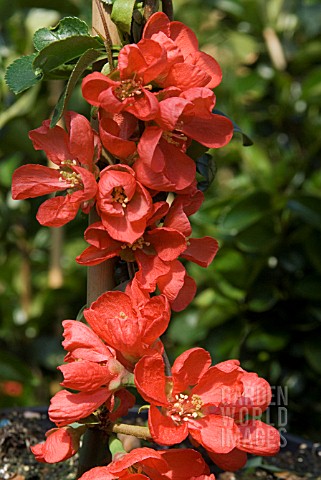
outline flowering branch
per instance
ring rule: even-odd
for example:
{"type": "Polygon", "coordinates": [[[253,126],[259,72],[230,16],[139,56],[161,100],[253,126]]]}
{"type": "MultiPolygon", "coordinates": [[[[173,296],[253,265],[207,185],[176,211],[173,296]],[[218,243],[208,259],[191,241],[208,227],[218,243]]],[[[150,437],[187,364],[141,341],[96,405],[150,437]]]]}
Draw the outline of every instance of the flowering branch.
{"type": "MultiPolygon", "coordinates": [[[[247,454],[273,455],[279,448],[280,438],[277,430],[257,419],[271,401],[271,388],[265,380],[242,369],[237,360],[229,360],[213,366],[209,352],[197,347],[184,351],[171,366],[161,339],[168,327],[172,311],[183,311],[195,297],[196,283],[188,274],[181,260],[191,261],[205,268],[215,259],[219,244],[213,237],[193,238],[189,217],[200,209],[204,196],[197,181],[196,168],[201,162],[189,156],[192,141],[204,150],[223,147],[232,139],[234,128],[232,122],[214,109],[216,99],[213,90],[221,82],[222,72],[216,60],[199,50],[196,35],[184,24],[172,21],[172,2],[162,0],[163,12],[158,12],[159,1],[145,0],[144,6],[145,27],[137,43],[124,45],[119,51],[117,67],[113,69],[112,46],[115,42],[105,12],[99,0],[92,0],[100,26],[93,21],[93,29],[105,31],[107,56],[111,70],[85,72],[89,62],[87,52],[94,44],[81,23],[68,20],[68,31],[73,28],[83,34],[68,40],[72,52],[66,62],[77,57],[75,51],[83,41],[85,50],[77,65],[83,69],[82,96],[95,110],[95,121],[91,123],[77,112],[64,112],[66,129],[47,121],[29,134],[35,149],[43,150],[55,168],[32,164],[19,167],[13,175],[12,195],[17,200],[58,192],[40,206],[36,217],[42,225],[57,227],[72,221],[79,210],[89,215],[89,225],[84,234],[88,246],[76,259],[79,264],[88,266],[87,308],[83,311],[84,321],[63,320],[65,363],[58,367],[63,376],[63,388],[50,400],[49,417],[58,427],[48,432],[46,442],[32,447],[38,461],[55,462],[64,460],[77,453],[83,435],[78,474],[84,480],[128,478],[214,480],[200,453],[191,449],[155,450],[143,447],[126,454],[124,448],[108,440],[110,433],[128,434],[171,447],[190,437],[193,443],[202,446],[220,468],[235,470],[246,464],[247,454]],[[148,427],[120,423],[137,400],[128,387],[135,388],[148,406],[148,427]],[[114,272],[116,261],[127,265],[128,279],[115,288],[114,272]],[[70,425],[76,422],[82,425],[76,429],[70,425]]],[[[136,1],[113,0],[113,18],[123,38],[130,38],[136,1]]],[[[211,181],[210,162],[202,162],[202,173],[206,185],[211,181]]],[[[102,42],[96,39],[100,51],[89,58],[92,64],[101,55],[102,42]]],[[[33,61],[42,64],[41,50],[33,61]]]]}

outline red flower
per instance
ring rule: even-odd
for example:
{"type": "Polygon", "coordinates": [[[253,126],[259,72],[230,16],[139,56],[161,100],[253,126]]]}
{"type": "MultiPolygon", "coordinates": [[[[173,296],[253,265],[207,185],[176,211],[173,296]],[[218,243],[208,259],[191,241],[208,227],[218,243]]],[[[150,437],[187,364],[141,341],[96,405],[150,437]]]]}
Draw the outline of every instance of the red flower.
{"type": "Polygon", "coordinates": [[[101,140],[104,147],[113,155],[117,158],[128,163],[129,160],[135,156],[136,152],[136,143],[131,138],[136,130],[139,121],[132,115],[126,112],[114,114],[112,115],[102,109],[99,113],[99,131],[101,140]]]}
{"type": "Polygon", "coordinates": [[[137,262],[139,269],[135,276],[142,289],[152,293],[158,287],[161,293],[167,297],[173,310],[178,311],[183,310],[194,298],[196,291],[195,281],[187,274],[185,268],[177,258],[181,256],[204,267],[208,266],[215,256],[218,249],[218,244],[216,240],[210,237],[195,239],[187,238],[191,232],[190,224],[183,208],[193,211],[193,207],[191,203],[184,207],[184,200],[178,200],[173,205],[165,219],[162,227],[155,227],[156,223],[167,213],[168,204],[160,202],[154,205],[154,213],[147,222],[148,227],[142,236],[132,244],[123,242],[116,242],[108,233],[100,222],[91,225],[85,232],[85,238],[90,245],[82,254],[77,257],[77,262],[84,265],[94,265],[118,255],[127,262],[137,262]]]}
{"type": "Polygon", "coordinates": [[[144,186],[154,190],[178,192],[190,186],[194,182],[196,171],[195,163],[185,152],[186,137],[179,135],[175,136],[169,132],[165,132],[160,128],[156,126],[147,126],[144,131],[141,137],[137,148],[139,157],[135,161],[133,168],[138,178],[144,186]]]}
{"type": "Polygon", "coordinates": [[[167,52],[167,63],[172,67],[161,75],[156,80],[159,86],[166,87],[173,85],[183,90],[199,86],[213,88],[217,86],[221,81],[222,75],[221,70],[217,62],[212,57],[205,53],[198,50],[198,41],[193,31],[181,22],[176,21],[170,22],[167,16],[163,12],[158,12],[151,16],[144,29],[143,38],[149,38],[157,42],[165,48],[167,52]]]}
{"type": "Polygon", "coordinates": [[[68,352],[65,358],[67,364],[58,367],[64,376],[63,386],[75,390],[79,389],[80,393],[71,393],[65,390],[58,392],[51,400],[51,405],[49,409],[49,418],[59,426],[63,426],[87,416],[107,401],[114,392],[122,387],[131,375],[116,358],[114,350],[106,346],[98,336],[83,323],[71,320],[63,321],[65,339],[62,344],[68,352]]]}
{"type": "Polygon", "coordinates": [[[231,121],[224,116],[211,113],[215,104],[215,95],[209,88],[192,88],[176,96],[167,98],[161,101],[159,105],[159,114],[155,120],[164,131],[174,131],[185,135],[189,138],[194,140],[210,148],[218,148],[227,144],[231,139],[233,135],[233,125],[231,121]]]}
{"type": "Polygon", "coordinates": [[[66,124],[68,132],[58,126],[51,129],[49,120],[44,121],[40,128],[30,131],[29,135],[36,150],[44,150],[49,160],[59,167],[55,169],[41,165],[28,164],[19,168],[14,172],[12,182],[12,198],[17,199],[32,198],[56,192],[68,191],[66,196],[59,196],[46,200],[40,207],[37,214],[38,221],[43,225],[57,227],[65,224],[73,219],[80,208],[87,214],[92,205],[97,192],[95,163],[100,155],[100,143],[97,135],[92,129],[87,119],[81,115],[69,111],[66,115],[66,124]]]}
{"type": "Polygon", "coordinates": [[[164,371],[164,361],[160,355],[149,356],[143,357],[135,366],[135,382],[138,390],[145,400],[151,403],[148,422],[153,440],[160,444],[171,445],[182,442],[189,433],[193,440],[208,450],[215,458],[238,451],[271,455],[275,454],[279,448],[279,434],[276,429],[259,421],[253,420],[244,421],[245,416],[250,413],[264,391],[264,398],[263,405],[266,409],[266,388],[252,391],[250,385],[262,387],[262,383],[255,374],[249,374],[240,368],[237,362],[223,362],[217,366],[210,367],[211,361],[209,353],[200,348],[195,348],[185,352],[175,360],[172,370],[172,377],[166,377],[164,371]],[[248,408],[241,410],[245,403],[249,404],[248,408]]]}
{"type": "Polygon", "coordinates": [[[148,121],[153,119],[158,111],[158,101],[154,94],[150,92],[151,88],[150,82],[163,70],[166,65],[166,52],[160,44],[149,39],[145,39],[137,43],[124,46],[119,53],[117,69],[110,75],[106,76],[98,72],[95,72],[85,77],[82,84],[82,89],[83,97],[92,105],[100,107],[110,113],[129,112],[139,119],[148,121]]]}
{"type": "Polygon", "coordinates": [[[79,480],[113,480],[117,479],[128,480],[196,480],[214,479],[213,475],[207,477],[208,469],[200,453],[190,449],[182,449],[162,451],[156,451],[149,448],[145,447],[135,449],[128,453],[115,459],[112,463],[105,467],[97,467],[85,473],[79,480]]]}
{"type": "Polygon", "coordinates": [[[97,205],[97,210],[101,217],[102,223],[112,238],[124,242],[133,243],[142,236],[145,230],[148,217],[152,208],[152,199],[147,191],[135,178],[135,173],[128,165],[113,165],[107,167],[101,172],[98,186],[97,205]]]}
{"type": "Polygon", "coordinates": [[[54,428],[46,432],[46,441],[30,447],[31,450],[38,462],[54,464],[53,463],[64,461],[76,454],[79,448],[80,438],[86,429],[85,425],[78,428],[67,427],[59,428],[54,428]]]}
{"type": "Polygon", "coordinates": [[[167,328],[170,318],[170,308],[167,299],[162,295],[156,296],[150,299],[149,295],[145,295],[140,298],[136,295],[137,289],[130,296],[126,293],[115,291],[106,292],[97,299],[84,313],[85,318],[95,333],[109,345],[117,350],[129,362],[134,363],[145,354],[150,354],[161,349],[159,338],[167,328]]]}

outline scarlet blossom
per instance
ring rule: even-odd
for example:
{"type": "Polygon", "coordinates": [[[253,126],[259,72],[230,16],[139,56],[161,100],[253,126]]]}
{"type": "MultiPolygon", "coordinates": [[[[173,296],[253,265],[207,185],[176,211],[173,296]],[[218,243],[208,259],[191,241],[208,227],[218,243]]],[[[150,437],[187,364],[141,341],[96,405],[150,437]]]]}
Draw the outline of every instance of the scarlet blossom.
{"type": "Polygon", "coordinates": [[[80,480],[114,480],[118,479],[127,480],[196,480],[214,479],[214,475],[208,476],[208,468],[199,452],[191,449],[182,449],[162,451],[156,451],[149,448],[145,447],[135,449],[125,455],[119,454],[107,467],[96,467],[90,470],[80,477],[80,480]]]}
{"type": "Polygon", "coordinates": [[[103,342],[91,329],[81,322],[72,320],[63,321],[65,339],[62,344],[68,353],[65,358],[66,364],[57,368],[64,374],[64,379],[61,385],[67,388],[80,391],[77,393],[71,393],[66,390],[59,391],[51,400],[51,404],[49,408],[49,418],[59,426],[64,426],[90,414],[107,401],[115,391],[122,388],[129,380],[131,375],[117,359],[115,351],[107,346],[103,342]]]}
{"type": "Polygon", "coordinates": [[[195,162],[185,153],[186,147],[186,137],[178,134],[176,135],[169,132],[164,132],[160,127],[154,126],[147,126],[144,131],[138,144],[137,151],[138,155],[133,166],[137,176],[144,186],[154,190],[178,192],[185,189],[191,185],[195,179],[196,169],[195,162]]]}
{"type": "Polygon", "coordinates": [[[116,242],[108,233],[101,222],[90,225],[85,232],[85,238],[90,245],[82,254],[77,257],[77,262],[84,265],[94,265],[118,255],[127,262],[138,262],[138,271],[135,276],[142,289],[152,293],[158,287],[161,293],[167,297],[173,310],[178,311],[183,310],[194,298],[196,291],[195,281],[187,274],[185,268],[178,259],[179,255],[204,267],[208,266],[216,255],[218,248],[218,244],[216,240],[210,237],[204,237],[200,239],[194,239],[188,238],[191,232],[190,224],[184,210],[183,202],[177,202],[167,216],[168,204],[160,202],[159,208],[154,206],[155,211],[146,223],[148,227],[142,236],[132,244],[125,242],[116,242]],[[165,215],[165,219],[162,227],[157,227],[156,223],[165,215]]]}
{"type": "Polygon", "coordinates": [[[227,144],[231,139],[233,135],[233,124],[229,119],[221,115],[211,113],[215,104],[215,95],[209,88],[191,88],[176,96],[166,98],[159,103],[159,113],[155,119],[157,123],[164,131],[175,132],[178,134],[184,134],[187,138],[195,140],[201,144],[210,148],[220,148],[227,144]]]}
{"type": "Polygon", "coordinates": [[[4,394],[11,397],[18,397],[22,394],[24,389],[22,383],[14,380],[6,380],[2,382],[0,382],[0,391],[4,394]]]}
{"type": "Polygon", "coordinates": [[[132,289],[132,295],[117,291],[109,291],[100,296],[90,307],[84,311],[84,315],[87,321],[95,333],[110,346],[117,350],[121,356],[129,362],[134,363],[145,354],[151,354],[155,351],[162,351],[162,347],[159,338],[167,328],[170,318],[170,309],[169,304],[165,296],[160,295],[149,298],[149,295],[145,296],[137,297],[132,289]]]}
{"type": "Polygon", "coordinates": [[[61,226],[72,220],[80,209],[87,214],[93,204],[97,192],[96,173],[96,168],[95,164],[100,155],[101,145],[97,134],[91,127],[89,121],[81,115],[74,112],[67,112],[66,117],[66,123],[67,131],[58,126],[50,129],[50,120],[44,121],[41,127],[29,132],[29,136],[36,150],[44,150],[49,160],[59,168],[53,168],[41,165],[31,164],[23,165],[14,172],[12,180],[12,199],[21,199],[32,198],[57,192],[67,191],[66,196],[59,196],[48,199],[39,208],[37,218],[40,224],[53,227],[61,226]]]}
{"type": "Polygon", "coordinates": [[[183,90],[197,86],[212,88],[216,87],[221,81],[222,77],[222,73],[219,65],[215,59],[206,53],[199,51],[197,38],[194,32],[188,27],[182,23],[177,21],[169,21],[168,17],[162,12],[158,12],[151,16],[145,26],[143,33],[143,38],[147,39],[151,39],[163,46],[166,50],[167,54],[167,62],[170,67],[161,75],[156,80],[159,86],[163,87],[176,86],[183,90]]]}
{"type": "Polygon", "coordinates": [[[97,202],[96,206],[104,226],[112,238],[124,242],[133,243],[142,236],[146,228],[147,220],[152,208],[152,200],[150,195],[146,189],[135,179],[135,173],[129,166],[120,164],[106,167],[100,174],[100,180],[98,186],[97,202]]]}
{"type": "Polygon", "coordinates": [[[158,43],[149,39],[145,39],[135,44],[125,45],[119,52],[117,69],[113,71],[110,75],[106,76],[99,72],[95,72],[86,76],[83,80],[82,85],[82,92],[83,96],[90,104],[101,108],[113,114],[115,113],[126,112],[130,113],[139,119],[147,121],[153,119],[158,111],[158,101],[155,95],[150,91],[152,87],[151,83],[166,66],[167,57],[165,49],[158,43]]]}
{"type": "Polygon", "coordinates": [[[228,361],[212,367],[209,353],[201,348],[194,348],[185,352],[177,358],[173,365],[171,378],[165,375],[163,358],[159,355],[143,357],[136,365],[134,373],[136,386],[143,398],[151,404],[149,411],[148,424],[153,440],[162,445],[171,445],[182,442],[189,434],[193,442],[200,444],[211,454],[212,458],[227,458],[223,455],[239,456],[239,451],[265,455],[273,455],[279,450],[280,438],[276,429],[258,420],[245,420],[246,414],[251,414],[253,406],[260,400],[266,409],[267,383],[263,384],[256,374],[248,373],[241,369],[237,361],[228,361]],[[241,404],[249,407],[241,411],[241,404]],[[259,390],[249,388],[260,385],[259,390]]]}
{"type": "Polygon", "coordinates": [[[86,430],[86,426],[75,428],[68,426],[69,427],[58,428],[54,428],[46,432],[46,441],[30,447],[31,450],[38,462],[51,464],[64,461],[76,454],[78,450],[81,436],[86,430]]]}
{"type": "Polygon", "coordinates": [[[138,125],[138,120],[132,115],[126,112],[111,114],[103,110],[100,110],[99,115],[99,133],[103,146],[113,155],[117,158],[128,163],[130,159],[134,158],[136,154],[136,143],[132,140],[133,134],[134,136],[138,125]]]}

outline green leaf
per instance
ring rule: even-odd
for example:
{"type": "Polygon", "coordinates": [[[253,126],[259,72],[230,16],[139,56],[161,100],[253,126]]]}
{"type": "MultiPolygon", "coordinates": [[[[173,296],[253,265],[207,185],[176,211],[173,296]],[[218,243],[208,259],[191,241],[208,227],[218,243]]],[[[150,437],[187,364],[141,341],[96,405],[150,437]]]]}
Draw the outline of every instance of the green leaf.
{"type": "Polygon", "coordinates": [[[82,74],[86,69],[90,65],[100,56],[100,51],[93,49],[88,49],[79,59],[74,68],[70,76],[67,84],[59,99],[57,104],[55,107],[51,121],[50,126],[52,128],[56,125],[66,109],[68,102],[77,83],[82,74]]]}
{"type": "Polygon", "coordinates": [[[261,330],[255,330],[250,333],[246,341],[246,344],[250,350],[257,351],[261,350],[274,351],[278,351],[283,349],[287,344],[289,340],[289,336],[282,332],[275,332],[271,333],[265,332],[261,330]]]}
{"type": "Polygon", "coordinates": [[[294,212],[305,222],[318,229],[321,229],[321,198],[315,196],[309,195],[301,195],[291,199],[287,202],[287,207],[294,212]]]}
{"type": "Polygon", "coordinates": [[[271,199],[269,193],[262,191],[256,191],[243,198],[232,206],[223,219],[222,226],[224,229],[235,235],[239,232],[254,224],[261,219],[265,218],[267,214],[271,212],[271,199]]]}
{"type": "Polygon", "coordinates": [[[233,130],[234,134],[237,133],[241,134],[243,143],[243,146],[249,146],[253,145],[253,141],[250,139],[248,135],[244,133],[240,127],[228,116],[221,111],[217,109],[213,109],[212,112],[212,113],[223,116],[229,119],[232,123],[234,128],[233,130]]]}
{"type": "Polygon", "coordinates": [[[201,174],[204,180],[199,182],[197,186],[201,191],[207,190],[213,181],[215,177],[217,170],[215,162],[213,157],[209,154],[205,153],[201,157],[197,158],[196,162],[196,166],[197,172],[201,174]]]}
{"type": "Polygon", "coordinates": [[[30,112],[34,107],[35,102],[39,91],[39,84],[36,88],[31,90],[22,95],[22,96],[7,109],[0,113],[0,129],[2,129],[6,123],[17,117],[23,116],[30,112]]]}
{"type": "Polygon", "coordinates": [[[17,59],[8,67],[5,76],[5,80],[9,88],[16,94],[18,94],[31,87],[37,84],[42,78],[42,71],[36,74],[33,69],[33,63],[37,54],[32,54],[17,59]]]}
{"type": "Polygon", "coordinates": [[[42,28],[36,31],[34,35],[33,40],[34,46],[37,51],[41,50],[51,43],[68,37],[81,35],[86,36],[90,36],[89,29],[85,22],[76,17],[64,17],[54,28],[42,28]]]}
{"type": "Polygon", "coordinates": [[[109,445],[109,449],[112,455],[112,459],[118,453],[126,453],[123,446],[122,442],[117,438],[113,436],[110,438],[109,445]]]}
{"type": "Polygon", "coordinates": [[[318,339],[308,339],[304,344],[304,353],[306,358],[310,365],[317,373],[321,374],[321,354],[320,343],[318,339]]]}
{"type": "Polygon", "coordinates": [[[50,72],[66,63],[79,57],[85,53],[89,49],[101,49],[102,45],[101,41],[97,38],[89,36],[84,36],[80,35],[67,38],[51,43],[41,50],[36,56],[33,63],[33,67],[36,73],[38,71],[44,73],[50,72]]]}
{"type": "Polygon", "coordinates": [[[111,19],[117,26],[120,30],[126,33],[130,34],[131,30],[131,26],[134,7],[137,0],[115,0],[113,6],[112,10],[111,19]]]}

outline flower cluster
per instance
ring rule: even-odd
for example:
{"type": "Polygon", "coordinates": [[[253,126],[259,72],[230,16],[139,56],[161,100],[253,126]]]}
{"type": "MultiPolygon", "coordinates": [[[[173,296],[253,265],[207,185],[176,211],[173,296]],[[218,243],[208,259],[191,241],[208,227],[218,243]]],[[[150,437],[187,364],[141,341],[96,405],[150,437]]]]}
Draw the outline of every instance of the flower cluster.
{"type": "MultiPolygon", "coordinates": [[[[190,156],[190,147],[193,142],[209,148],[218,148],[227,144],[233,135],[233,124],[226,117],[212,113],[216,100],[213,90],[221,81],[221,68],[212,57],[200,51],[195,34],[182,23],[169,21],[165,14],[160,12],[151,16],[138,43],[125,45],[119,52],[117,67],[106,75],[97,71],[88,75],[82,81],[82,96],[93,108],[96,119],[97,132],[85,117],[74,112],[66,112],[65,129],[59,126],[51,128],[48,120],[29,134],[35,149],[44,151],[53,165],[23,165],[13,175],[12,195],[16,200],[56,193],[40,205],[36,218],[42,225],[58,227],[72,220],[80,209],[86,214],[95,207],[99,220],[87,227],[84,235],[88,246],[77,258],[79,265],[94,266],[115,257],[127,263],[130,274],[125,291],[107,291],[84,310],[85,322],[65,319],[63,346],[67,352],[64,365],[58,367],[63,376],[63,389],[52,398],[48,416],[58,427],[49,431],[45,442],[31,448],[38,461],[53,463],[75,455],[84,431],[96,424],[111,434],[117,420],[125,415],[136,399],[127,387],[135,387],[148,406],[148,425],[145,436],[160,445],[173,446],[188,437],[194,446],[202,446],[217,465],[234,470],[245,464],[247,453],[272,455],[280,448],[278,431],[253,417],[266,410],[271,398],[271,390],[267,382],[253,373],[245,372],[234,359],[212,366],[209,353],[201,348],[193,348],[180,355],[170,370],[161,338],[169,324],[171,311],[182,311],[192,300],[196,291],[195,281],[187,273],[182,260],[190,260],[205,268],[213,261],[218,249],[218,242],[212,237],[193,238],[189,217],[199,209],[204,195],[197,187],[195,159],[190,156]]],[[[82,480],[119,479],[182,479],[214,480],[200,453],[192,449],[154,450],[147,448],[138,448],[127,454],[118,452],[108,466],[94,468],[83,475],[82,480]]]]}

